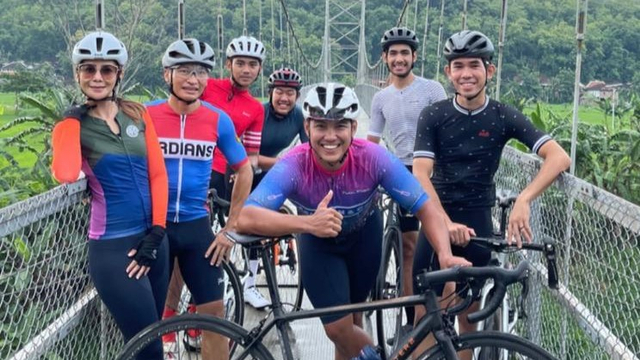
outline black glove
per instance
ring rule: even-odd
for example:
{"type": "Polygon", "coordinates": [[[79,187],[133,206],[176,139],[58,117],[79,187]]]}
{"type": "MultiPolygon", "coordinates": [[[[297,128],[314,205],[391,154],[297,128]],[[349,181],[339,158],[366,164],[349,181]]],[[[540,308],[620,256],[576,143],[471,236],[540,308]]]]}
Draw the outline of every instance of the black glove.
{"type": "Polygon", "coordinates": [[[140,241],[136,248],[137,251],[133,258],[139,266],[152,266],[155,262],[157,258],[157,252],[165,235],[165,230],[160,226],[156,225],[151,228],[149,233],[140,241]]]}
{"type": "Polygon", "coordinates": [[[81,104],[83,105],[73,105],[67,108],[63,113],[63,119],[70,118],[81,120],[82,117],[88,112],[89,108],[86,104],[81,104]]]}

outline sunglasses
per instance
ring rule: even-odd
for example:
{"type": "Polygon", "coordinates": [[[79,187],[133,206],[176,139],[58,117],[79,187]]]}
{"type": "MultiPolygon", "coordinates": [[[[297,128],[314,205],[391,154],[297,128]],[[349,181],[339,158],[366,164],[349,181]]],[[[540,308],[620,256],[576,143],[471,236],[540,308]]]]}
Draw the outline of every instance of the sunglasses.
{"type": "Polygon", "coordinates": [[[95,64],[82,64],[77,67],[77,71],[82,75],[86,77],[93,77],[99,70],[101,77],[109,79],[115,77],[118,72],[119,72],[120,68],[116,66],[112,65],[104,65],[98,68],[95,64]]]}
{"type": "Polygon", "coordinates": [[[193,74],[199,79],[207,79],[209,75],[209,70],[203,66],[197,65],[192,66],[180,66],[172,68],[177,76],[185,79],[190,78],[193,74]]]}

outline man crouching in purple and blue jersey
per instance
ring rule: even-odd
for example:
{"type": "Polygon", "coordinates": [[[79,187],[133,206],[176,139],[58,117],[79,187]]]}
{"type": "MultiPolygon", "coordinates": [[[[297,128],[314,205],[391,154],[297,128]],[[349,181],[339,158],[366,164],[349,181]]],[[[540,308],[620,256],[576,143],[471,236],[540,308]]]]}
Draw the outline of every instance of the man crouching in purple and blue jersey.
{"type": "MultiPolygon", "coordinates": [[[[374,285],[380,261],[383,226],[377,203],[377,189],[380,184],[401,206],[415,214],[421,221],[423,230],[436,250],[442,269],[457,265],[469,266],[469,261],[452,255],[446,226],[442,217],[422,189],[419,183],[398,159],[380,146],[361,139],[354,139],[360,107],[357,97],[352,89],[341,84],[330,83],[318,85],[309,91],[303,105],[306,131],[310,142],[295,147],[272,168],[248,199],[240,214],[237,227],[240,232],[273,236],[301,233],[299,245],[302,280],[310,300],[315,308],[321,308],[363,302],[374,285]],[[277,211],[287,198],[297,206],[299,215],[282,214],[277,211]]],[[[326,333],[336,346],[335,359],[359,359],[360,350],[372,346],[374,341],[362,330],[362,314],[351,314],[344,316],[330,316],[321,318],[326,333]]]]}

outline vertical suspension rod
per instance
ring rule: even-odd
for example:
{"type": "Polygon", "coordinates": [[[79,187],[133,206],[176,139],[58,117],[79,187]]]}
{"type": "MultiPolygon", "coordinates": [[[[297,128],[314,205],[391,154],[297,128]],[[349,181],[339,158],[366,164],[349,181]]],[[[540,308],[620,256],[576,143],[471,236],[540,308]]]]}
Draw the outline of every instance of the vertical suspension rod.
{"type": "Polygon", "coordinates": [[[97,31],[103,30],[105,25],[104,20],[104,5],[103,0],[96,0],[96,16],[95,21],[96,19],[96,30],[99,30],[97,31]]]}

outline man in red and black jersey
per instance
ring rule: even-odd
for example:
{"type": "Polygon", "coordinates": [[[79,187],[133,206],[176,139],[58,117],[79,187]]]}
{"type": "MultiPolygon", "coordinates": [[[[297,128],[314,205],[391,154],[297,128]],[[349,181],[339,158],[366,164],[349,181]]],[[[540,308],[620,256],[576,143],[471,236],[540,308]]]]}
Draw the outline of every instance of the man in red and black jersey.
{"type": "MultiPolygon", "coordinates": [[[[221,79],[208,79],[206,88],[201,98],[226,112],[232,119],[237,135],[241,140],[249,157],[251,165],[255,168],[258,164],[258,153],[260,148],[262,131],[264,119],[264,112],[262,104],[250,94],[249,88],[255,81],[260,73],[265,56],[265,49],[262,43],[253,37],[241,36],[232,40],[229,44],[226,51],[226,66],[230,73],[230,77],[221,79]]],[[[228,161],[220,151],[215,151],[210,187],[215,188],[222,197],[229,199],[231,191],[229,186],[225,181],[225,174],[227,170],[228,161]]]]}

